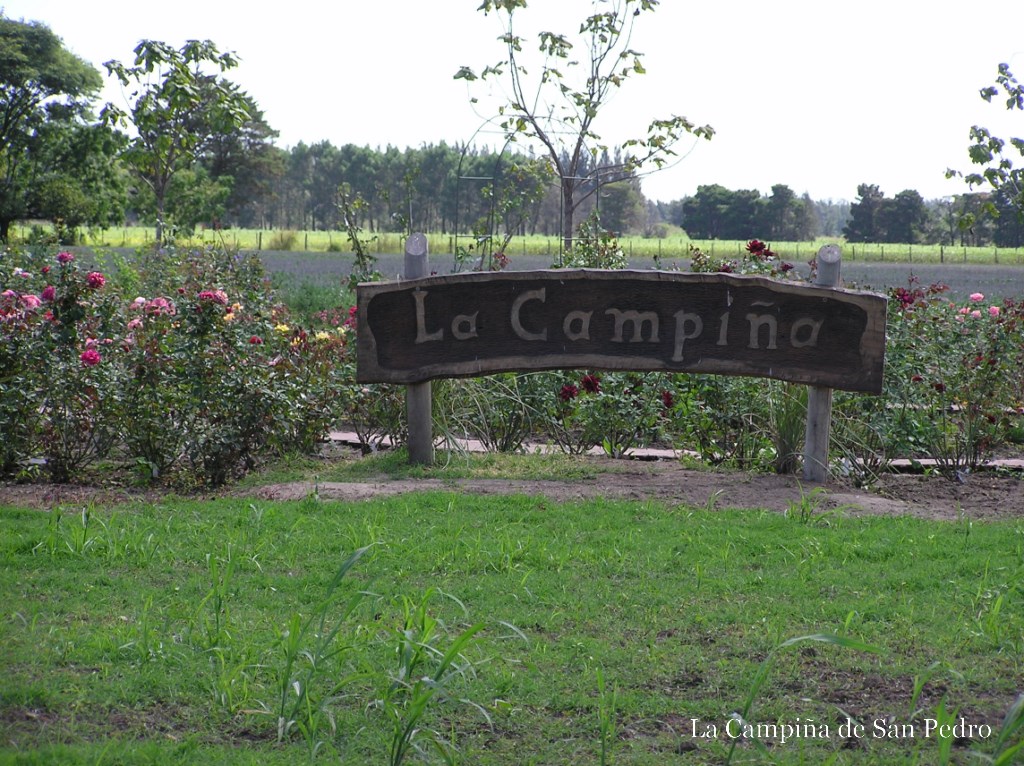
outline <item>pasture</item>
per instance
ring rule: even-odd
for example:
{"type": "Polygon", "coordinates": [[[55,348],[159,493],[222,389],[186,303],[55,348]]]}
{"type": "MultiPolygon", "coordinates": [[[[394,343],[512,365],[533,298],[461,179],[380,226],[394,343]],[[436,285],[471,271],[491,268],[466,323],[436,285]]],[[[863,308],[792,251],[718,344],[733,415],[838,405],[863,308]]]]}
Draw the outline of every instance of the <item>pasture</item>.
{"type": "MultiPolygon", "coordinates": [[[[1024,265],[1024,248],[970,247],[930,244],[846,243],[834,238],[820,238],[812,242],[770,242],[772,249],[783,259],[802,266],[825,244],[841,244],[845,261],[913,264],[1024,265]]],[[[352,249],[347,233],[339,231],[234,229],[218,230],[209,229],[179,238],[178,244],[185,246],[207,246],[266,252],[339,253],[351,255],[352,249]]],[[[742,257],[748,240],[694,240],[682,233],[662,238],[624,235],[618,240],[628,258],[637,262],[686,260],[691,244],[702,249],[714,259],[742,257]]],[[[92,248],[134,248],[152,245],[155,232],[150,227],[136,226],[88,232],[82,245],[92,248]]],[[[548,265],[558,260],[561,242],[557,236],[526,235],[512,237],[505,254],[514,262],[521,258],[538,257],[548,265]]],[[[479,257],[480,243],[473,235],[427,234],[431,253],[441,260],[452,259],[460,247],[468,250],[468,261],[472,262],[474,253],[479,257]]],[[[361,236],[370,253],[378,255],[399,254],[404,251],[405,234],[390,232],[363,232],[361,236]]],[[[15,238],[27,241],[31,233],[30,227],[15,227],[15,238]]]]}

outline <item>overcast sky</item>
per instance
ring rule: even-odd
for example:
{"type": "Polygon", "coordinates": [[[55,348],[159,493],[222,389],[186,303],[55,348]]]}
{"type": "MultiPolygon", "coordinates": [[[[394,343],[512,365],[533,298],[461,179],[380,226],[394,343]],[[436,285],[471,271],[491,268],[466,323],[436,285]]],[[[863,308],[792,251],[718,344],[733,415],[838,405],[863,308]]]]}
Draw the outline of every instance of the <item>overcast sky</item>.
{"type": "MultiPolygon", "coordinates": [[[[663,0],[655,13],[642,16],[631,46],[643,53],[647,74],[629,81],[600,115],[594,127],[608,141],[643,135],[649,120],[678,113],[717,130],[713,141],[687,144],[682,162],[643,181],[644,192],[653,199],[670,200],[694,193],[700,184],[769,191],[778,182],[818,199],[854,199],[858,183],[875,183],[888,195],[915,188],[927,199],[963,192],[964,183],[943,178],[947,166],[966,170],[969,127],[982,124],[1003,137],[1024,136],[1024,114],[981,101],[977,90],[993,83],[999,62],[1006,62],[1024,80],[1024,7],[1021,0],[996,0],[968,5],[937,0],[758,0],[663,0]]],[[[357,0],[266,2],[215,0],[142,3],[135,0],[0,0],[6,17],[46,22],[71,51],[98,67],[111,58],[131,63],[133,47],[143,38],[179,45],[189,38],[210,39],[241,57],[241,66],[227,74],[259,102],[282,147],[325,140],[377,147],[477,141],[499,149],[501,136],[479,130],[495,112],[486,90],[452,79],[461,65],[479,69],[501,58],[499,19],[476,12],[481,0],[357,0]],[[475,109],[468,103],[471,95],[482,99],[475,109]]],[[[531,0],[522,27],[573,33],[591,5],[586,0],[531,0]]],[[[119,88],[111,82],[102,97],[126,105],[119,88]]]]}

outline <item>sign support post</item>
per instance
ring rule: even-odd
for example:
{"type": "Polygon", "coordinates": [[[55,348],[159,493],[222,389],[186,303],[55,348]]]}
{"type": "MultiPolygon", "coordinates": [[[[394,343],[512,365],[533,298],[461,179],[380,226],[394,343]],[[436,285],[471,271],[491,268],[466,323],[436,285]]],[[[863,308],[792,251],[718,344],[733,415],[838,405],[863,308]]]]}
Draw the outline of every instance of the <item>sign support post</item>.
{"type": "MultiPolygon", "coordinates": [[[[828,460],[833,389],[829,387],[809,386],[808,390],[803,475],[806,481],[817,483],[826,483],[828,476],[828,460]]],[[[821,247],[817,255],[817,272],[814,285],[824,287],[839,287],[841,280],[841,253],[839,247],[834,244],[821,247]]]]}
{"type": "MultiPolygon", "coordinates": [[[[408,449],[410,463],[416,465],[431,465],[434,459],[432,425],[432,388],[430,380],[407,385],[406,394],[407,423],[408,427],[408,449]]],[[[418,279],[428,276],[428,244],[425,234],[415,233],[407,237],[404,255],[404,279],[418,279]]]]}

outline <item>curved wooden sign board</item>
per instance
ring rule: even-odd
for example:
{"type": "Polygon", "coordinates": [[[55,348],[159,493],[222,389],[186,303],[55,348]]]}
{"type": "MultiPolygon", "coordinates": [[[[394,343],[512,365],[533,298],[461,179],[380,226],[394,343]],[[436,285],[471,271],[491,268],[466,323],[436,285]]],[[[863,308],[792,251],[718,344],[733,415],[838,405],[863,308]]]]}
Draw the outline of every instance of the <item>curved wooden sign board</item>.
{"type": "Polygon", "coordinates": [[[748,375],[853,391],[881,394],[884,359],[886,298],[876,294],[745,276],[648,271],[582,269],[460,274],[397,282],[360,284],[357,289],[357,380],[361,382],[417,383],[437,378],[475,376],[499,372],[574,368],[748,375]]]}

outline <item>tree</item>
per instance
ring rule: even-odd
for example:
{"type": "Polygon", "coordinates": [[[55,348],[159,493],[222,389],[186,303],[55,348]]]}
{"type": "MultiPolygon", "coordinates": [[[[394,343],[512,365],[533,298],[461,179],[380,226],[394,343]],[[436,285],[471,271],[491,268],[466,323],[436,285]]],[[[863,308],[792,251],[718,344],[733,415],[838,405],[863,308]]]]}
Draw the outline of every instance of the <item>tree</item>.
{"type": "Polygon", "coordinates": [[[279,133],[270,127],[255,101],[245,95],[248,116],[235,131],[213,134],[200,161],[212,179],[232,178],[230,195],[226,202],[225,214],[233,225],[251,228],[265,225],[266,205],[273,197],[285,172],[285,153],[272,144],[279,133]]]}
{"type": "Polygon", "coordinates": [[[916,190],[904,190],[891,199],[883,199],[877,218],[877,241],[888,243],[898,243],[915,244],[922,241],[929,222],[929,215],[923,199],[916,190]]]}
{"type": "Polygon", "coordinates": [[[64,48],[61,40],[45,25],[38,22],[15,21],[0,16],[0,240],[7,242],[11,223],[30,214],[36,179],[49,168],[40,165],[45,138],[40,132],[49,121],[69,125],[83,122],[88,113],[89,104],[102,85],[100,74],[93,67],[64,48]]]}
{"type": "Polygon", "coordinates": [[[144,40],[134,50],[134,63],[131,67],[112,60],[104,64],[109,74],[115,76],[124,87],[133,89],[129,95],[131,104],[128,113],[109,102],[103,110],[103,117],[111,124],[131,124],[135,132],[122,156],[138,177],[149,187],[155,199],[156,239],[158,245],[164,241],[167,197],[172,179],[181,170],[191,168],[210,145],[215,137],[239,129],[250,117],[247,110],[252,101],[233,84],[217,76],[205,73],[204,67],[211,65],[222,73],[238,65],[234,53],[220,53],[212,41],[189,40],[179,49],[158,41],[144,40]]]}
{"type": "Polygon", "coordinates": [[[714,184],[698,187],[696,195],[685,200],[682,205],[683,225],[689,236],[698,239],[749,239],[759,228],[763,219],[763,201],[758,190],[742,190],[732,191],[720,185],[714,184]]]}
{"type": "Polygon", "coordinates": [[[861,184],[857,188],[858,200],[850,206],[850,219],[843,228],[843,234],[848,242],[877,242],[881,240],[881,228],[879,218],[879,213],[883,204],[884,196],[877,185],[861,184]]]}
{"type": "Polygon", "coordinates": [[[566,250],[572,247],[575,213],[582,200],[596,192],[604,183],[614,182],[649,163],[661,168],[675,153],[673,148],[686,134],[710,139],[714,131],[708,126],[698,127],[680,115],[651,121],[646,137],[624,141],[619,147],[626,155],[620,176],[590,179],[582,172],[585,161],[608,150],[594,126],[612,94],[632,76],[643,74],[642,54],[629,47],[635,22],[646,12],[654,11],[659,0],[593,0],[593,12],[581,22],[578,41],[583,52],[579,61],[573,58],[575,46],[566,35],[549,31],[538,33],[539,49],[543,59],[538,69],[525,66],[524,40],[514,32],[519,12],[527,8],[527,0],[485,0],[478,9],[485,13],[498,12],[504,19],[504,32],[499,38],[506,48],[502,60],[482,70],[479,76],[468,66],[461,67],[455,79],[504,79],[508,101],[498,109],[500,124],[508,140],[520,138],[538,141],[559,177],[562,219],[561,234],[566,250]]]}
{"type": "Polygon", "coordinates": [[[800,241],[814,238],[820,225],[814,203],[806,193],[800,198],[785,184],[776,184],[771,187],[771,194],[764,202],[765,227],[763,231],[765,236],[775,241],[800,241]]]}
{"type": "Polygon", "coordinates": [[[794,237],[796,241],[814,240],[822,229],[822,223],[818,208],[814,200],[805,192],[797,203],[797,210],[794,237]]]}
{"type": "Polygon", "coordinates": [[[796,213],[796,195],[789,186],[782,184],[774,184],[771,189],[771,194],[766,203],[766,227],[764,235],[773,240],[794,240],[794,236],[796,213]]]}
{"type": "Polygon", "coordinates": [[[692,239],[717,239],[723,237],[729,207],[731,204],[732,192],[719,184],[699,186],[694,196],[683,200],[681,207],[681,219],[677,221],[692,239]]]}
{"type": "Polygon", "coordinates": [[[994,231],[992,235],[992,243],[999,247],[1020,248],[1024,243],[1024,217],[1021,213],[1020,200],[1014,197],[1010,185],[1004,185],[1001,189],[994,193],[994,203],[997,214],[994,223],[994,231]]]}
{"type": "Polygon", "coordinates": [[[830,200],[818,200],[813,202],[815,210],[815,217],[820,224],[814,233],[829,237],[839,237],[849,220],[851,203],[845,200],[834,201],[830,200]]]}
{"type": "Polygon", "coordinates": [[[44,219],[53,223],[59,242],[72,245],[77,238],[77,229],[82,226],[106,227],[124,221],[127,194],[125,169],[115,160],[123,145],[123,136],[100,123],[92,124],[51,120],[39,127],[32,162],[35,172],[29,197],[29,213],[31,217],[44,219]]]}
{"type": "MultiPolygon", "coordinates": [[[[999,193],[1009,209],[1013,210],[1024,221],[1024,166],[1014,167],[1014,161],[1004,151],[1007,141],[993,135],[986,128],[975,125],[969,130],[972,143],[967,150],[972,163],[983,169],[966,174],[950,169],[945,172],[947,177],[962,176],[970,187],[987,186],[999,193]]],[[[1000,88],[1004,91],[1006,98],[1005,105],[1007,110],[1024,110],[1024,87],[1013,75],[1007,63],[1000,63],[995,83],[980,90],[981,97],[989,103],[1000,94],[1000,88]]],[[[1009,143],[1024,159],[1024,138],[1010,137],[1009,143]]],[[[986,212],[995,217],[999,215],[999,208],[993,203],[986,207],[986,212]]],[[[963,225],[968,228],[973,224],[973,218],[964,219],[963,225]]]]}
{"type": "Polygon", "coordinates": [[[608,183],[599,193],[599,213],[602,226],[620,235],[641,229],[645,223],[646,213],[646,202],[636,179],[608,183]]]}

